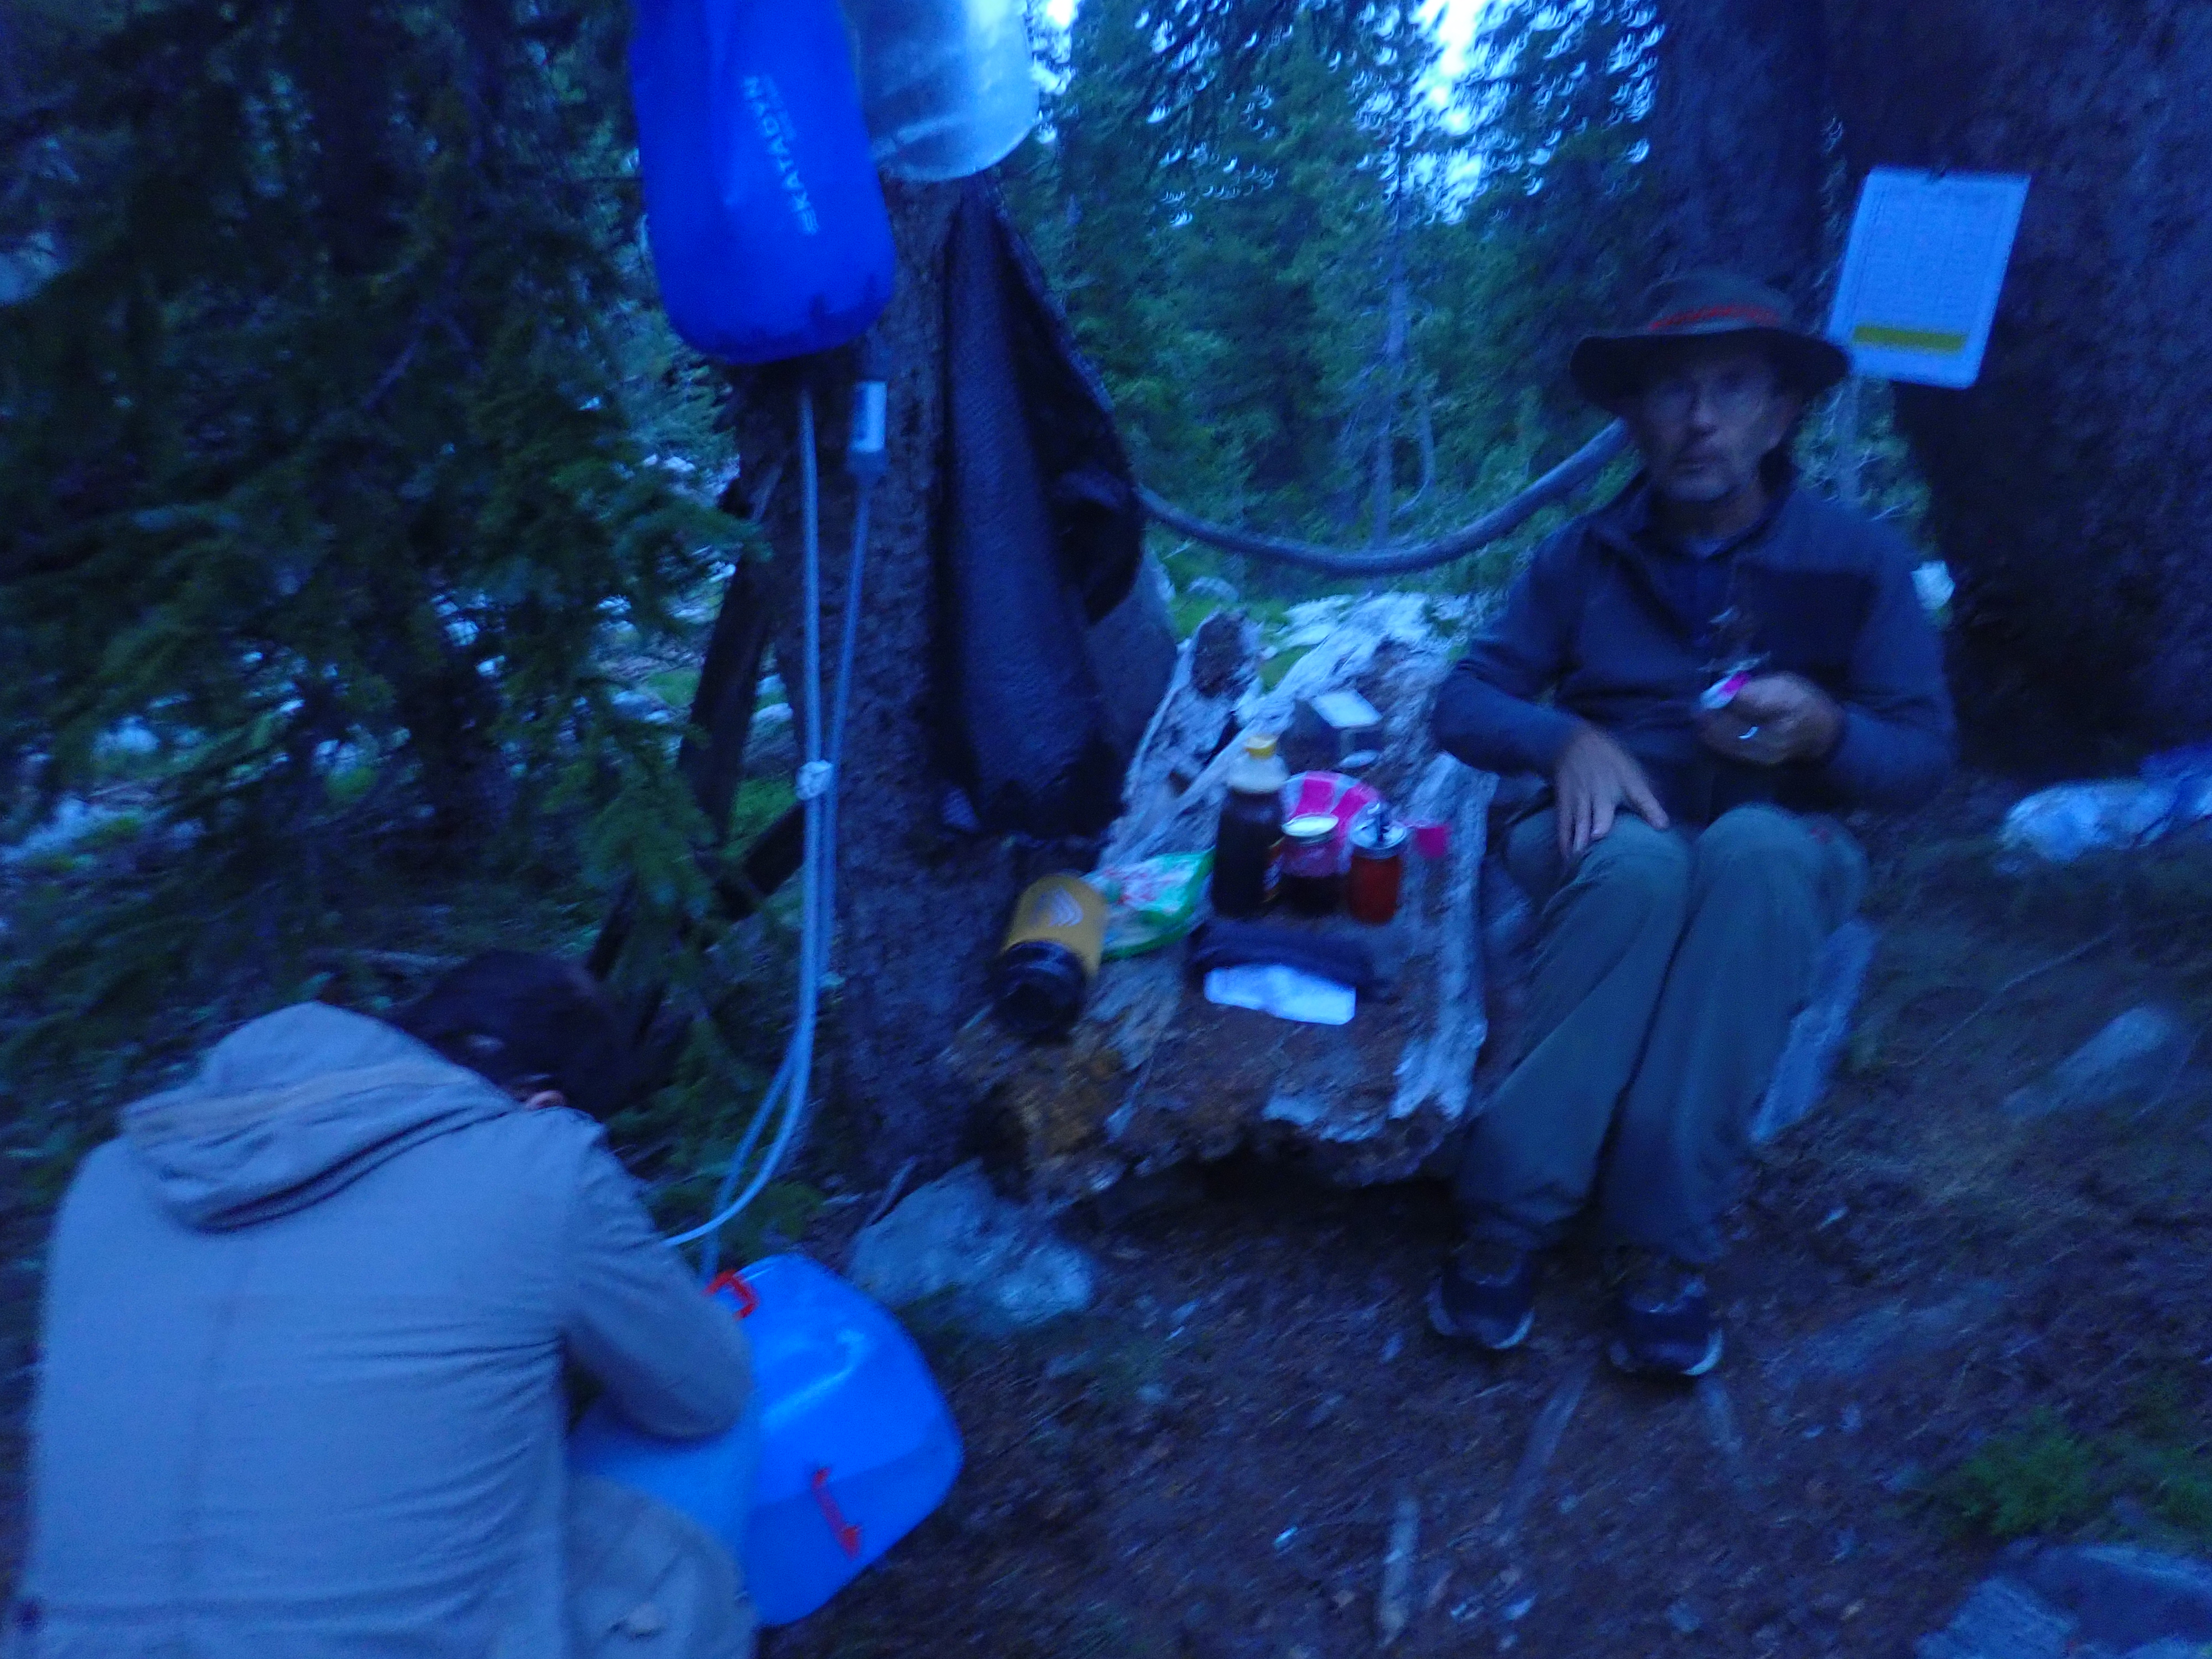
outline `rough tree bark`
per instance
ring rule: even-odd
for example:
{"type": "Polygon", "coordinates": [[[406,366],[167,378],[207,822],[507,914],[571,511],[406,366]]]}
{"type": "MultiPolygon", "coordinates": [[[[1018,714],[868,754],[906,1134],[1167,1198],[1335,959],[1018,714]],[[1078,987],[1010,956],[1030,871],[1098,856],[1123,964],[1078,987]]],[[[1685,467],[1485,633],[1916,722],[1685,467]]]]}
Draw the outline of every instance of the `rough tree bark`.
{"type": "MultiPolygon", "coordinates": [[[[844,985],[826,1012],[820,1088],[860,1129],[867,1160],[886,1173],[913,1156],[927,1174],[953,1161],[965,1137],[968,1100],[939,1058],[958,1025],[981,1004],[990,955],[1018,878],[1014,856],[1000,840],[962,837],[943,830],[927,707],[936,597],[929,524],[943,416],[944,252],[958,187],[885,183],[899,258],[896,295],[870,337],[889,384],[888,471],[874,489],[859,649],[841,785],[837,856],[838,939],[833,963],[844,985]]],[[[842,466],[851,365],[817,381],[824,676],[833,675],[850,542],[854,494],[842,466]]],[[[798,565],[799,492],[793,466],[765,521],[781,564],[798,565]]],[[[799,626],[795,618],[778,633],[776,655],[797,715],[805,718],[799,626]]],[[[793,404],[786,396],[775,416],[787,423],[793,404]]]]}
{"type": "Polygon", "coordinates": [[[1899,416],[1931,488],[1936,536],[1962,577],[1954,667],[1970,727],[1996,758],[2060,769],[2089,763],[2110,744],[2197,738],[2212,726],[2212,568],[2201,557],[2212,507],[2212,204],[2203,186],[2212,152],[2212,9],[2186,0],[2081,0],[2062,6],[2021,7],[1996,0],[1668,0],[1652,144],[1675,264],[1714,258],[1760,270],[1795,265],[1802,295],[1817,267],[1822,124],[1835,112],[1853,179],[1876,164],[2028,172],[2035,178],[1982,381],[1968,392],[1900,387],[1899,416]]]}
{"type": "Polygon", "coordinates": [[[2028,8],[1992,0],[1831,0],[1833,84],[1854,173],[1880,164],[2029,172],[2034,178],[1984,374],[1968,392],[1901,388],[1899,414],[1933,489],[1935,527],[1946,553],[1963,571],[1957,661],[1971,718],[1986,739],[2010,737],[2015,760],[2081,763],[2111,738],[2158,744],[2203,736],[2212,719],[2212,9],[2194,0],[2087,0],[2028,8]]]}
{"type": "Polygon", "coordinates": [[[1665,204],[1660,230],[1663,270],[1719,265],[1769,280],[1806,302],[1819,281],[1825,104],[1820,6],[1813,0],[1666,0],[1651,125],[1653,166],[1665,204]]]}

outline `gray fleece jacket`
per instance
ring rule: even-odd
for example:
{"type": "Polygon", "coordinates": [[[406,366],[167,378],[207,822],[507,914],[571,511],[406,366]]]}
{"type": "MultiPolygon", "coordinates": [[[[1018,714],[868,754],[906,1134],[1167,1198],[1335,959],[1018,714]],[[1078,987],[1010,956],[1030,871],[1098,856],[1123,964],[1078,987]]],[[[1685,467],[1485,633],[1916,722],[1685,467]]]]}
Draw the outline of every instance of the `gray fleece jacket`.
{"type": "Polygon", "coordinates": [[[210,1050],[192,1082],[128,1109],[120,1137],[88,1157],[62,1206],[49,1255],[40,1374],[33,1418],[31,1539],[9,1650],[50,1659],[321,1659],[404,1654],[427,1659],[556,1659],[568,1652],[562,1573],[564,1357],[588,1370],[639,1426],[677,1438],[719,1432],[738,1419],[750,1390],[748,1352],[738,1324],[702,1295],[659,1238],[595,1122],[568,1109],[530,1110],[389,1025],[312,1003],[252,1021],[210,1050]]]}
{"type": "Polygon", "coordinates": [[[1540,546],[1511,588],[1501,616],[1477,639],[1440,688],[1432,717],[1438,745],[1473,766],[1503,774],[1551,774],[1568,738],[1584,720],[1609,732],[1640,761],[1671,817],[1699,827],[1735,806],[1764,802],[1802,810],[1915,805],[1939,788],[1954,760],[1955,730],[1939,641],[1916,597],[1909,550],[1893,532],[1788,483],[1764,521],[1733,547],[1701,560],[1666,544],[1652,530],[1642,479],[1610,503],[1571,523],[1540,546]],[[1729,663],[1745,654],[1813,680],[1843,706],[1843,733],[1833,752],[1818,762],[1771,769],[1728,760],[1706,749],[1696,735],[1697,697],[1729,663]]]}

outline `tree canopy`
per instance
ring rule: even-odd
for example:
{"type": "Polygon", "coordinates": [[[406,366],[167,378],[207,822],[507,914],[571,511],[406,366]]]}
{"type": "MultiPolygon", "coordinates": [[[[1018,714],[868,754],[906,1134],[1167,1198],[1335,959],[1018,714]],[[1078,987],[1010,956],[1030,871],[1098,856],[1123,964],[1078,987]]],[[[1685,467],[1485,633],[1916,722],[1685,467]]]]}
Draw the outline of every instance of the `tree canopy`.
{"type": "MultiPolygon", "coordinates": [[[[722,849],[674,764],[699,637],[734,561],[769,554],[744,518],[713,507],[744,460],[740,504],[773,486],[771,456],[736,454],[728,407],[764,383],[734,384],[667,333],[642,250],[620,0],[307,0],[37,3],[11,10],[0,50],[0,802],[17,835],[88,801],[112,814],[106,833],[10,869],[3,1040],[18,1061],[138,1030],[159,1007],[231,1015],[353,970],[342,946],[457,932],[453,903],[494,935],[522,908],[537,942],[577,949],[626,892],[639,975],[727,981],[712,889],[722,849]]],[[[1046,125],[1001,174],[1116,404],[1146,481],[1209,515],[1348,543],[1424,534],[1493,503],[1584,440],[1599,421],[1564,386],[1565,343],[1646,281],[1643,168],[1655,18],[1634,0],[1493,4],[1463,74],[1448,76],[1429,9],[1401,3],[1307,8],[1085,0],[1057,54],[1046,125]]],[[[741,1021],[698,1024],[686,1077],[734,1101],[750,1065],[741,1021]]],[[[1240,584],[1284,599],[1313,580],[1229,562],[1240,584]]],[[[1439,573],[1443,584],[1497,575],[1543,522],[1476,568],[1439,573]]],[[[1182,580],[1224,562],[1161,541],[1182,580]]]]}
{"type": "Polygon", "coordinates": [[[625,8],[602,0],[240,6],[219,0],[27,11],[5,45],[9,177],[0,234],[20,291],[0,315],[0,769],[19,834],[63,802],[132,781],[127,857],[26,884],[11,906],[8,1037],[17,1047],[102,1011],[173,997],[245,961],[270,985],[297,985],[313,948],[353,933],[380,890],[428,870],[465,884],[492,866],[562,870],[580,893],[639,875],[663,906],[696,904],[696,823],[672,767],[670,709],[620,684],[609,665],[686,635],[701,587],[743,550],[744,526],[710,505],[733,459],[713,428],[716,376],[665,331],[643,262],[623,63],[625,8]]]}
{"type": "Polygon", "coordinates": [[[1089,0],[1078,10],[1047,130],[1012,167],[1016,199],[1063,292],[1084,343],[1104,372],[1149,483],[1212,514],[1340,541],[1410,534],[1464,519],[1566,453],[1597,423],[1564,384],[1565,344],[1649,280],[1638,256],[1640,124],[1647,112],[1652,21],[1649,6],[1494,6],[1462,76],[1447,76],[1431,9],[1410,4],[1301,9],[1160,8],[1133,0],[1089,0]]]}

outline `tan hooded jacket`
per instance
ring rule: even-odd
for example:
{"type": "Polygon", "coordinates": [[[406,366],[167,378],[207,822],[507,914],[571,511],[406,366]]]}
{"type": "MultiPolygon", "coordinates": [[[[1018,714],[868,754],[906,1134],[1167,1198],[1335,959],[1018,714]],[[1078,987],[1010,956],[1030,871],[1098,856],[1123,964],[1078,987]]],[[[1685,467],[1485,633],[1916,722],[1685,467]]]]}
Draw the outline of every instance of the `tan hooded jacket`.
{"type": "Polygon", "coordinates": [[[744,1338],[663,1244],[595,1122],[568,1109],[525,1110],[487,1082],[381,1022],[312,1003],[250,1023],[210,1051],[192,1082],[127,1109],[121,1137],[88,1157],[59,1211],[48,1263],[41,1369],[33,1422],[31,1536],[10,1650],[46,1659],[325,1659],[404,1654],[425,1659],[557,1659],[567,1652],[563,1358],[591,1372],[639,1427],[678,1438],[720,1432],[742,1414],[750,1382],[744,1338]]]}

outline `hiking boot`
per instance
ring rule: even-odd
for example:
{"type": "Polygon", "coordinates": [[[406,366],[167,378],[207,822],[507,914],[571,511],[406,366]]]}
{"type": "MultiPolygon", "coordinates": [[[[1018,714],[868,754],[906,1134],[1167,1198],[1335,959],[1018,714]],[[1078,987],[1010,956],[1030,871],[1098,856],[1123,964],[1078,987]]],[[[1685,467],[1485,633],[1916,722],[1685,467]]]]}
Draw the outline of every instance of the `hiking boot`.
{"type": "Polygon", "coordinates": [[[1447,1259],[1429,1294],[1427,1307],[1431,1328],[1445,1337],[1467,1340],[1491,1352],[1504,1352],[1522,1344],[1533,1325],[1535,1267],[1532,1254],[1494,1243],[1474,1243],[1462,1246],[1447,1259]]]}
{"type": "Polygon", "coordinates": [[[1723,1353],[1723,1336],[1703,1275],[1696,1267],[1663,1257],[1646,1256],[1632,1264],[1618,1290],[1616,1332],[1608,1346],[1608,1356],[1615,1369],[1630,1374],[1694,1378],[1713,1370],[1723,1353]]]}

